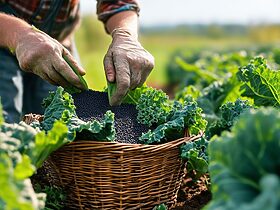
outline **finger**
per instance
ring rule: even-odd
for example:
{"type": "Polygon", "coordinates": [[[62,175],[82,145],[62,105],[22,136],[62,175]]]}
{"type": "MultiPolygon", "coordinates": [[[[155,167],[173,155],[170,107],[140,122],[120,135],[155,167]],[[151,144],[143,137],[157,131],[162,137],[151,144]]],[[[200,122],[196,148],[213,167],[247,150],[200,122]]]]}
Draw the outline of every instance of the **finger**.
{"type": "Polygon", "coordinates": [[[138,86],[142,86],[145,82],[147,78],[151,72],[154,67],[154,61],[153,56],[151,60],[145,60],[145,61],[142,65],[141,78],[139,83],[138,86]]]}
{"type": "Polygon", "coordinates": [[[52,67],[51,66],[52,70],[49,70],[47,73],[48,77],[59,85],[65,88],[66,87],[70,87],[71,85],[70,83],[63,78],[63,76],[62,76],[57,72],[53,66],[52,67]]]}
{"type": "Polygon", "coordinates": [[[118,105],[120,104],[127,93],[129,89],[130,85],[130,74],[129,65],[127,59],[120,56],[114,56],[113,59],[116,72],[116,90],[111,99],[110,102],[111,105],[118,105]]]}
{"type": "Polygon", "coordinates": [[[63,57],[65,57],[69,59],[67,60],[71,63],[70,64],[68,64],[73,66],[72,68],[76,69],[81,76],[83,76],[87,73],[86,72],[77,62],[67,49],[63,48],[63,57]]]}
{"type": "Polygon", "coordinates": [[[140,71],[142,70],[136,69],[131,69],[131,76],[130,85],[130,89],[132,89],[132,90],[138,87],[141,81],[141,73],[140,71]]]}
{"type": "Polygon", "coordinates": [[[106,56],[105,56],[103,61],[105,73],[106,77],[109,82],[115,82],[115,69],[113,61],[112,55],[111,53],[107,53],[106,56]]]}
{"type": "Polygon", "coordinates": [[[85,89],[84,85],[81,82],[78,77],[72,69],[68,64],[61,56],[57,56],[55,60],[54,59],[52,64],[55,70],[69,83],[75,86],[80,89],[85,89]]]}
{"type": "Polygon", "coordinates": [[[48,82],[53,85],[58,85],[57,83],[50,78],[49,77],[45,72],[49,71],[48,70],[48,67],[45,65],[42,65],[35,67],[33,71],[33,73],[34,73],[39,76],[44,80],[48,82]]]}
{"type": "Polygon", "coordinates": [[[53,85],[57,86],[58,84],[50,78],[49,78],[47,74],[43,73],[39,76],[42,78],[42,79],[48,82],[53,85]]]}

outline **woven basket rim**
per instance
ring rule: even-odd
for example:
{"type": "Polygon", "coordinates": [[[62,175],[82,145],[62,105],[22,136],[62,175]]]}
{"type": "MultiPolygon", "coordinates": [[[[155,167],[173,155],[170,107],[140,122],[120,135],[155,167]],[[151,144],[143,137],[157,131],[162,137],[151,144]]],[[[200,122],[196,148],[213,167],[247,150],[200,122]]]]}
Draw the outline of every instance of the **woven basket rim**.
{"type": "Polygon", "coordinates": [[[104,148],[105,147],[120,146],[130,148],[136,148],[134,149],[140,148],[144,149],[145,148],[152,148],[171,147],[175,147],[181,144],[186,142],[195,140],[201,137],[202,135],[203,134],[199,134],[197,135],[193,135],[189,137],[185,137],[181,138],[171,141],[164,143],[158,144],[152,145],[154,144],[134,144],[128,143],[114,142],[104,141],[86,140],[80,140],[78,139],[74,141],[67,144],[66,143],[67,146],[86,145],[99,145],[103,147],[104,148]]]}

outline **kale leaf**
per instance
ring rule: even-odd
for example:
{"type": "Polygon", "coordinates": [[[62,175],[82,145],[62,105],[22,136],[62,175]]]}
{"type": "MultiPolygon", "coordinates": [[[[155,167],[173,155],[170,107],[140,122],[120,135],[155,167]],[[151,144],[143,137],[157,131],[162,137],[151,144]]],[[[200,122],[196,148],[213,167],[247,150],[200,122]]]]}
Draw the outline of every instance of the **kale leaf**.
{"type": "Polygon", "coordinates": [[[149,89],[142,94],[141,95],[136,106],[136,108],[138,111],[137,119],[139,123],[145,124],[149,126],[156,125],[160,125],[166,122],[167,121],[167,117],[170,111],[171,111],[172,105],[168,98],[167,94],[160,90],[153,89],[149,89]]]}
{"type": "MultiPolygon", "coordinates": [[[[20,158],[18,163],[14,163],[10,157],[9,153],[0,151],[0,183],[1,187],[0,194],[0,209],[6,209],[29,210],[36,210],[43,209],[44,206],[45,194],[36,194],[33,189],[31,182],[26,176],[30,170],[34,171],[30,162],[27,156],[21,156],[17,151],[17,156],[20,158]]],[[[0,138],[0,142],[4,139],[0,138]]]]}
{"type": "Polygon", "coordinates": [[[151,87],[149,87],[144,85],[142,86],[137,88],[133,90],[130,90],[124,99],[123,102],[124,103],[130,104],[137,105],[140,98],[143,93],[144,95],[146,91],[150,90],[150,91],[154,89],[151,87]]]}
{"type": "Polygon", "coordinates": [[[204,137],[202,137],[194,141],[190,141],[183,144],[180,148],[181,154],[181,158],[186,161],[187,161],[187,169],[189,176],[191,173],[192,175],[194,170],[196,174],[191,177],[194,177],[198,178],[200,177],[208,172],[208,163],[209,165],[208,158],[208,154],[207,150],[208,146],[208,140],[204,137]]]}
{"type": "Polygon", "coordinates": [[[280,71],[272,70],[269,68],[265,59],[261,57],[257,57],[252,59],[248,65],[241,68],[237,74],[238,78],[243,84],[241,87],[242,95],[249,97],[253,99],[256,106],[271,106],[280,107],[280,71]]]}
{"type": "Polygon", "coordinates": [[[202,109],[198,107],[196,102],[192,100],[184,103],[183,104],[177,101],[174,102],[172,108],[168,114],[166,118],[166,122],[160,125],[153,130],[149,130],[147,133],[143,133],[141,137],[140,136],[140,141],[146,144],[158,143],[162,143],[176,139],[184,137],[186,130],[187,130],[192,134],[197,134],[201,131],[204,130],[207,124],[206,120],[203,119],[202,114],[202,109]]]}
{"type": "Polygon", "coordinates": [[[0,127],[0,183],[1,187],[0,194],[0,209],[14,209],[25,210],[42,209],[44,206],[45,194],[36,194],[33,189],[29,177],[33,175],[37,168],[41,166],[44,160],[46,160],[50,153],[57,149],[67,142],[66,140],[67,128],[62,122],[57,121],[51,130],[46,135],[45,131],[41,131],[41,132],[22,122],[19,124],[11,124],[3,123],[0,127]]]}
{"type": "Polygon", "coordinates": [[[85,130],[91,133],[94,139],[94,140],[107,141],[113,141],[115,138],[114,115],[111,111],[107,111],[104,116],[104,119],[100,122],[96,120],[93,120],[89,122],[86,122],[78,118],[77,114],[76,114],[74,102],[72,96],[68,93],[61,87],[58,87],[56,91],[49,94],[49,96],[44,100],[43,105],[46,108],[44,114],[44,119],[41,123],[42,129],[46,131],[50,130],[55,122],[55,121],[60,120],[66,124],[68,128],[68,140],[73,141],[76,136],[76,132],[82,132],[85,130]]]}
{"type": "Polygon", "coordinates": [[[280,149],[279,139],[280,135],[280,111],[275,109],[271,108],[261,108],[257,110],[251,110],[241,115],[239,119],[233,126],[230,132],[223,132],[221,137],[215,137],[210,141],[209,148],[209,156],[210,158],[209,169],[212,186],[213,199],[205,209],[210,210],[214,209],[233,210],[237,209],[248,210],[261,210],[265,209],[272,210],[277,210],[280,206],[280,175],[279,171],[280,165],[279,153],[280,149]]]}
{"type": "Polygon", "coordinates": [[[225,130],[229,131],[230,129],[238,118],[240,114],[246,111],[252,107],[247,100],[244,100],[238,99],[234,102],[228,102],[223,105],[219,108],[219,115],[218,113],[219,118],[208,126],[206,130],[206,135],[209,140],[212,136],[216,135],[220,135],[225,130]]]}

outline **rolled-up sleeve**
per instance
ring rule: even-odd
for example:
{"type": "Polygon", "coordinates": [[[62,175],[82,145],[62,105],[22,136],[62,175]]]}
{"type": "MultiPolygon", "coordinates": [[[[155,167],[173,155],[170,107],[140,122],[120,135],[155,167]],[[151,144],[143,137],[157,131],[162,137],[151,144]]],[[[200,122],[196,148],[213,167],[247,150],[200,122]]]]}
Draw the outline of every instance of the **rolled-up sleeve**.
{"type": "Polygon", "coordinates": [[[117,13],[124,11],[134,11],[139,15],[140,8],[138,3],[137,0],[97,0],[97,13],[98,19],[104,23],[105,24],[110,17],[117,13]]]}

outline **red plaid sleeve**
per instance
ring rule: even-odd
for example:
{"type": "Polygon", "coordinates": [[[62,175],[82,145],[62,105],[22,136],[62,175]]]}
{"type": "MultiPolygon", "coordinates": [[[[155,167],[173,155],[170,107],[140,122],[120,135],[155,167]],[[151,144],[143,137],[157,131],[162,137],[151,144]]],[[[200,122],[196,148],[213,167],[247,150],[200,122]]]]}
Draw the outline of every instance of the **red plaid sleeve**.
{"type": "Polygon", "coordinates": [[[134,11],[139,15],[140,8],[138,3],[137,0],[97,0],[97,11],[98,19],[100,20],[104,23],[113,15],[120,12],[125,11],[134,11]]]}
{"type": "MultiPolygon", "coordinates": [[[[51,3],[54,1],[52,0],[0,0],[0,4],[2,3],[6,4],[11,7],[12,10],[16,13],[19,18],[23,19],[29,23],[34,25],[41,30],[40,26],[47,20],[49,15],[53,8],[51,8],[51,3]]],[[[79,0],[61,0],[62,2],[58,15],[56,16],[51,30],[48,34],[59,40],[61,40],[66,37],[69,33],[73,31],[79,20],[79,0]]]]}

